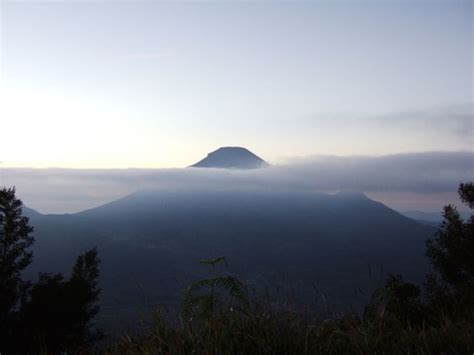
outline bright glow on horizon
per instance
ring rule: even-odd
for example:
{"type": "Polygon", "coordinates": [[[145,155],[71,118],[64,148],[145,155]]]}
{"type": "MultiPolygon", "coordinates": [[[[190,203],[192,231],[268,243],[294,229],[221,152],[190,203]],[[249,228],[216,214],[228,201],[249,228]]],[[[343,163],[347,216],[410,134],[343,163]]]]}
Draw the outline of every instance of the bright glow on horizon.
{"type": "Polygon", "coordinates": [[[3,93],[2,117],[9,117],[10,119],[2,123],[2,128],[7,132],[19,132],[13,136],[8,135],[2,140],[3,152],[8,152],[5,161],[5,166],[34,167],[102,168],[118,167],[156,167],[156,161],[165,167],[174,167],[183,162],[179,162],[179,148],[172,154],[163,149],[163,156],[152,157],[157,148],[173,147],[173,142],[164,135],[160,137],[153,137],[153,132],[137,125],[133,125],[125,112],[115,112],[113,107],[102,106],[79,98],[71,99],[58,94],[31,92],[11,92],[3,93]],[[10,146],[13,151],[8,151],[10,146]]]}
{"type": "Polygon", "coordinates": [[[0,115],[1,121],[0,160],[8,167],[127,168],[186,167],[221,146],[244,146],[273,164],[289,157],[319,154],[342,155],[374,155],[426,151],[473,151],[472,80],[472,3],[468,1],[438,2],[374,2],[242,3],[89,2],[20,2],[2,1],[1,6],[1,78],[0,115]]]}

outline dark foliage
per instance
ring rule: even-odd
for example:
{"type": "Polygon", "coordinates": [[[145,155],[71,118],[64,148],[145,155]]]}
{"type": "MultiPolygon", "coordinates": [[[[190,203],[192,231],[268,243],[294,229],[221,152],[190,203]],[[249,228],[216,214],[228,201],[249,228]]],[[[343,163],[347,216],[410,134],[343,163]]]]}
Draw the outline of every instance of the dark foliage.
{"type": "Polygon", "coordinates": [[[473,182],[470,182],[466,183],[461,183],[459,187],[458,192],[462,201],[467,204],[468,204],[471,209],[473,209],[474,207],[474,184],[473,182]]]}
{"type": "Polygon", "coordinates": [[[31,235],[33,228],[29,226],[28,219],[22,215],[22,202],[15,197],[15,190],[2,188],[0,192],[0,354],[38,353],[43,352],[56,354],[66,350],[70,351],[80,349],[88,345],[100,335],[96,332],[92,332],[92,321],[98,311],[97,304],[99,293],[97,281],[99,275],[97,250],[93,249],[78,257],[70,277],[67,281],[62,274],[52,274],[40,273],[38,281],[34,284],[22,280],[21,272],[32,262],[32,253],[28,250],[35,241],[31,235]]]}
{"type": "MultiPolygon", "coordinates": [[[[431,260],[436,273],[429,280],[430,288],[439,290],[443,288],[447,291],[462,294],[473,287],[474,279],[474,219],[472,216],[466,223],[462,220],[456,208],[451,205],[444,207],[444,220],[435,238],[428,241],[427,248],[427,254],[431,260]],[[441,285],[436,285],[438,278],[441,282],[441,285]]],[[[460,184],[459,191],[460,199],[472,209],[474,206],[474,186],[472,182],[460,184]]]]}
{"type": "Polygon", "coordinates": [[[411,283],[403,281],[403,278],[399,275],[389,275],[384,287],[379,289],[374,292],[372,300],[366,308],[365,315],[365,319],[376,319],[384,316],[395,317],[396,321],[411,325],[419,325],[423,321],[426,309],[420,298],[421,291],[419,287],[411,283]]]}
{"type": "Polygon", "coordinates": [[[278,311],[260,304],[253,307],[251,312],[220,312],[206,322],[198,325],[193,323],[182,323],[175,325],[167,320],[163,314],[157,314],[154,327],[146,330],[136,336],[125,336],[107,350],[106,354],[266,354],[454,354],[471,354],[474,347],[474,340],[472,336],[474,329],[473,317],[453,320],[448,317],[440,318],[439,324],[427,327],[417,326],[407,326],[401,322],[389,321],[383,316],[367,319],[362,319],[352,313],[337,319],[323,319],[315,317],[308,320],[308,314],[302,315],[291,309],[278,311]]]}
{"type": "Polygon", "coordinates": [[[15,197],[15,188],[2,188],[0,191],[0,345],[9,343],[9,339],[11,339],[14,326],[17,322],[17,310],[19,302],[25,298],[29,287],[29,283],[22,280],[21,273],[32,261],[32,254],[29,249],[35,240],[32,236],[33,228],[28,225],[28,218],[22,215],[22,202],[15,197]]]}
{"type": "Polygon", "coordinates": [[[91,331],[91,322],[99,310],[96,304],[100,291],[97,287],[98,267],[99,261],[97,257],[97,251],[93,249],[78,257],[71,276],[69,280],[65,280],[63,274],[40,274],[39,280],[32,288],[29,299],[22,308],[22,321],[25,337],[33,340],[29,350],[33,353],[36,348],[42,347],[53,353],[84,347],[89,345],[101,335],[91,331]]]}

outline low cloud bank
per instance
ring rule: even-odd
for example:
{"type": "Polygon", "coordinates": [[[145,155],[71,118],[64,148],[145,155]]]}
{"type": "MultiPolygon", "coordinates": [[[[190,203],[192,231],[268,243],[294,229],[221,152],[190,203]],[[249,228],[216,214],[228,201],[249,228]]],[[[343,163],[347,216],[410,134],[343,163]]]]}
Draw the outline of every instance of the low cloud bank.
{"type": "Polygon", "coordinates": [[[389,155],[377,157],[361,156],[342,157],[332,156],[317,156],[292,160],[285,164],[257,170],[241,171],[191,168],[185,169],[123,169],[99,170],[3,168],[0,173],[0,185],[9,186],[16,186],[18,194],[27,205],[44,213],[54,213],[75,212],[97,206],[137,191],[149,189],[268,189],[289,189],[315,191],[328,191],[353,190],[362,191],[390,205],[390,199],[398,209],[412,209],[417,206],[423,208],[428,200],[434,209],[448,202],[445,198],[454,199],[459,182],[474,178],[474,154],[467,152],[430,152],[389,155]]]}

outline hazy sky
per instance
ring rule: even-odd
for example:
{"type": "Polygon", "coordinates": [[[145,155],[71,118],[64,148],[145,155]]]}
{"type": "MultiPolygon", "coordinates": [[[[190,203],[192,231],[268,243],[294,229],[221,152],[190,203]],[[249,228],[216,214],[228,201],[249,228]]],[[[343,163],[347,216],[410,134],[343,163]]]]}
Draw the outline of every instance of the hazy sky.
{"type": "Polygon", "coordinates": [[[208,152],[224,145],[244,145],[272,163],[286,157],[319,154],[346,155],[372,155],[426,151],[473,151],[472,1],[422,1],[206,2],[100,1],[1,1],[1,33],[0,160],[6,166],[94,168],[129,167],[182,167],[198,161],[208,152]]]}

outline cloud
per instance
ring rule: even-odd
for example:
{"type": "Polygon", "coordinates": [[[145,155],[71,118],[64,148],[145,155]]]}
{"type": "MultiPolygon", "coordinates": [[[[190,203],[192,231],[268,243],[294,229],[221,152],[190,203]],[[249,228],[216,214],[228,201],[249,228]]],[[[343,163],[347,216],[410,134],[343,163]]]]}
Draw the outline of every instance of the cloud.
{"type": "Polygon", "coordinates": [[[467,152],[431,152],[429,153],[413,153],[389,155],[377,157],[360,156],[348,157],[320,156],[291,165],[293,173],[297,176],[307,176],[311,178],[309,185],[315,188],[329,190],[350,189],[361,190],[367,192],[404,192],[427,193],[438,193],[454,191],[460,180],[465,180],[474,175],[474,154],[467,152]]]}
{"type": "Polygon", "coordinates": [[[415,137],[418,144],[429,138],[432,145],[437,142],[441,144],[445,141],[457,142],[456,146],[461,144],[467,147],[472,147],[472,138],[474,134],[474,103],[469,103],[437,107],[427,109],[409,110],[382,114],[356,115],[352,113],[328,114],[321,113],[307,116],[307,121],[313,126],[323,129],[332,128],[336,131],[347,129],[366,134],[387,137],[393,136],[398,137],[399,142],[404,143],[408,137],[415,137]]]}
{"type": "Polygon", "coordinates": [[[26,204],[43,212],[73,212],[97,206],[137,191],[150,189],[181,190],[206,189],[264,189],[268,190],[283,189],[303,191],[323,191],[356,190],[372,194],[382,193],[396,195],[454,195],[459,182],[471,179],[474,175],[474,154],[469,152],[432,152],[401,154],[374,157],[366,156],[316,156],[308,158],[291,160],[286,164],[257,170],[241,171],[214,169],[122,169],[100,170],[7,168],[0,169],[0,185],[16,186],[18,194],[26,204]]]}
{"type": "Polygon", "coordinates": [[[467,139],[472,140],[474,123],[474,105],[471,103],[460,105],[454,105],[436,108],[428,110],[419,110],[407,111],[379,116],[373,119],[382,123],[387,123],[393,125],[397,125],[406,129],[423,130],[434,130],[451,134],[462,139],[467,139]]]}

